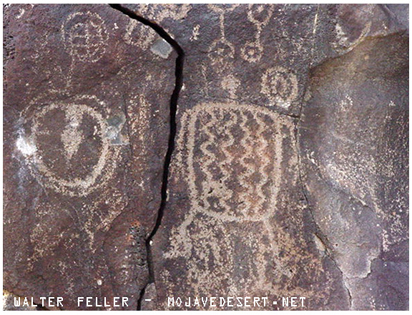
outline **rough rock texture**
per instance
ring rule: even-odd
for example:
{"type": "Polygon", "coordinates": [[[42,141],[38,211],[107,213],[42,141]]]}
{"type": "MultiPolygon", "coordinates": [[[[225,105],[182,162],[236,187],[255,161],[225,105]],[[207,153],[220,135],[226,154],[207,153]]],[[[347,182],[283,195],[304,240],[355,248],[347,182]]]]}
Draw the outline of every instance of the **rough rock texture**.
{"type": "Polygon", "coordinates": [[[6,62],[5,159],[6,170],[5,248],[5,281],[7,289],[18,295],[61,294],[72,296],[129,296],[140,309],[408,309],[408,301],[408,14],[406,5],[190,5],[126,5],[146,20],[153,21],[176,40],[185,53],[182,90],[179,95],[175,146],[169,171],[166,207],[159,209],[162,168],[168,136],[168,101],[172,92],[175,53],[149,29],[108,6],[12,6],[6,10],[6,62]],[[252,297],[252,306],[227,306],[195,305],[195,297],[252,297]],[[88,37],[77,36],[83,27],[71,29],[85,13],[88,37]],[[295,306],[281,304],[283,298],[304,297],[306,301],[295,306]],[[267,297],[269,302],[265,307],[253,304],[253,297],[267,297]],[[152,231],[150,251],[147,257],[144,241],[152,231]],[[43,45],[35,59],[31,46],[43,45]],[[107,152],[102,168],[97,152],[107,152]],[[162,219],[153,231],[156,214],[162,219]],[[102,20],[108,29],[101,31],[102,20]]]}
{"type": "MultiPolygon", "coordinates": [[[[308,299],[303,309],[404,309],[408,307],[407,262],[408,236],[407,197],[407,75],[407,36],[399,34],[405,30],[405,13],[398,14],[403,9],[377,5],[209,5],[155,6],[127,5],[143,16],[156,21],[174,36],[185,52],[184,88],[180,95],[176,146],[169,182],[169,199],[161,226],[152,246],[156,280],[156,295],[150,308],[195,309],[209,307],[193,306],[195,296],[268,296],[271,301],[286,296],[303,296],[308,299]],[[320,163],[352,190],[337,189],[334,181],[317,183],[318,171],[311,164],[317,151],[324,156],[320,163]],[[192,305],[167,306],[167,297],[192,298],[192,305]],[[398,258],[384,258],[390,251],[388,245],[398,249],[398,258]],[[316,96],[319,84],[326,95],[316,96]],[[340,104],[349,104],[346,116],[345,111],[340,104]],[[374,146],[365,150],[361,143],[374,146]],[[393,283],[399,281],[400,286],[393,289],[393,283]],[[381,190],[371,196],[371,189],[381,190]],[[352,205],[363,198],[363,203],[352,205]]],[[[283,309],[280,303],[266,308],[283,309]]]]}
{"type": "Polygon", "coordinates": [[[64,296],[64,308],[77,309],[77,296],[105,297],[122,296],[129,297],[129,309],[136,309],[140,291],[148,280],[148,273],[145,237],[153,228],[160,203],[160,190],[169,129],[168,121],[170,97],[174,88],[174,66],[176,55],[169,46],[161,56],[157,47],[163,40],[150,28],[129,18],[106,5],[12,5],[5,8],[5,86],[4,113],[5,199],[4,218],[4,287],[16,295],[34,297],[37,304],[40,296],[64,296]]]}
{"type": "Polygon", "coordinates": [[[382,38],[367,39],[345,56],[329,61],[316,68],[311,76],[312,99],[304,107],[299,128],[302,152],[302,163],[305,168],[305,188],[314,216],[343,275],[343,280],[351,295],[353,309],[406,309],[408,297],[408,82],[408,41],[405,37],[394,35],[382,38]]]}

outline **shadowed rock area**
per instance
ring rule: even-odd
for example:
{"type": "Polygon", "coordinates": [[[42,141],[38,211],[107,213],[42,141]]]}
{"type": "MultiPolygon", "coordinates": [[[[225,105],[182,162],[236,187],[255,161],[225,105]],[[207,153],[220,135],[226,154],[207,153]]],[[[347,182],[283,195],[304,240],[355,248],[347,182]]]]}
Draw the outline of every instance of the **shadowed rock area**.
{"type": "Polygon", "coordinates": [[[106,5],[13,5],[5,7],[4,188],[4,289],[17,296],[26,297],[64,296],[64,309],[116,309],[108,306],[77,307],[77,297],[128,297],[129,305],[117,309],[178,310],[190,309],[213,310],[404,310],[409,308],[408,171],[408,5],[293,5],[289,4],[243,5],[196,4],[158,5],[127,4],[117,8],[106,5]],[[175,39],[173,48],[166,40],[175,39]]]}
{"type": "Polygon", "coordinates": [[[315,220],[324,234],[324,239],[343,274],[343,280],[352,295],[352,309],[406,309],[408,296],[408,128],[408,40],[405,36],[393,35],[388,37],[367,39],[346,55],[323,64],[315,69],[311,77],[312,98],[304,108],[299,128],[302,151],[302,163],[305,169],[304,181],[310,206],[313,210],[315,220]]]}

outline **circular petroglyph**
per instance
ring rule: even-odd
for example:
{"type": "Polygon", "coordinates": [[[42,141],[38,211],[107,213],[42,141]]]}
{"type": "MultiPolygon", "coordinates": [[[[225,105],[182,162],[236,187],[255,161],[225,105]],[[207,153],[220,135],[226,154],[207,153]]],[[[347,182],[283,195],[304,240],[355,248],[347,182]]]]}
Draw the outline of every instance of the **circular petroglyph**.
{"type": "Polygon", "coordinates": [[[247,42],[245,46],[241,48],[241,55],[243,59],[249,62],[256,62],[260,61],[263,52],[263,48],[259,41],[255,41],[257,42],[247,42]]]}
{"type": "Polygon", "coordinates": [[[105,183],[110,176],[115,166],[115,158],[118,152],[115,146],[111,146],[111,140],[106,136],[110,126],[107,122],[106,114],[99,107],[99,111],[94,107],[80,101],[69,104],[55,103],[36,108],[27,120],[30,132],[26,142],[30,143],[35,149],[28,159],[32,173],[40,183],[61,193],[74,196],[83,196],[105,183]]]}
{"type": "Polygon", "coordinates": [[[102,18],[98,14],[87,11],[88,12],[77,12],[70,14],[62,26],[62,33],[66,49],[68,49],[72,57],[83,62],[96,62],[102,57],[106,50],[108,37],[107,29],[102,18]]]}
{"type": "Polygon", "coordinates": [[[267,25],[272,15],[274,10],[274,6],[272,5],[253,4],[249,4],[249,9],[247,13],[248,20],[255,24],[259,28],[267,25]]]}
{"type": "Polygon", "coordinates": [[[267,70],[264,74],[262,78],[262,87],[261,92],[268,97],[268,98],[273,104],[287,109],[291,104],[298,96],[298,83],[296,75],[290,71],[282,67],[276,67],[267,70]]]}

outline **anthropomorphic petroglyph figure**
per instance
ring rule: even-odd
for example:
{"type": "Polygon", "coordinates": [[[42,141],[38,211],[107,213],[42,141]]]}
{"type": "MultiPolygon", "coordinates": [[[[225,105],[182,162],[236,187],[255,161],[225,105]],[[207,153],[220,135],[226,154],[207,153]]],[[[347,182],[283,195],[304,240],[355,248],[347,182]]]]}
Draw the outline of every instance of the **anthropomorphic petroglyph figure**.
{"type": "Polygon", "coordinates": [[[224,73],[231,66],[231,62],[235,56],[235,46],[226,38],[225,31],[225,13],[229,12],[235,9],[237,5],[224,6],[211,4],[207,7],[214,12],[219,14],[220,36],[212,43],[210,47],[208,56],[214,69],[219,73],[224,73]]]}
{"type": "Polygon", "coordinates": [[[212,294],[240,296],[252,293],[268,294],[275,292],[281,279],[294,277],[294,271],[289,267],[290,261],[281,254],[282,250],[288,250],[295,242],[278,227],[274,217],[276,213],[277,197],[282,180],[283,140],[284,129],[293,130],[290,121],[278,114],[261,107],[236,104],[202,104],[188,111],[182,117],[183,129],[178,140],[185,148],[181,156],[177,157],[178,163],[182,165],[181,176],[186,179],[190,194],[191,207],[182,224],[172,230],[170,250],[164,254],[166,258],[183,257],[187,259],[188,269],[188,281],[197,288],[193,294],[206,295],[212,294]]]}

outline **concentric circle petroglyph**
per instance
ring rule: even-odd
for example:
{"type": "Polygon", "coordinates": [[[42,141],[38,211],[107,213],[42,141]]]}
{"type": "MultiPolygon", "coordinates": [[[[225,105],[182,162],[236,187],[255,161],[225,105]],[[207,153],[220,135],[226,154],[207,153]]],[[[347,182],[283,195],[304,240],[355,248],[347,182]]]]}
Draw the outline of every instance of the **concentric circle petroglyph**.
{"type": "Polygon", "coordinates": [[[258,62],[261,58],[263,52],[263,48],[261,44],[259,39],[256,40],[252,42],[247,42],[244,47],[241,48],[241,55],[243,59],[249,62],[258,62]]]}
{"type": "Polygon", "coordinates": [[[71,56],[77,60],[84,62],[96,62],[102,57],[106,50],[108,37],[107,29],[103,20],[97,13],[89,12],[77,12],[70,14],[66,20],[62,25],[62,34],[66,49],[68,49],[71,56]]]}
{"type": "MultiPolygon", "coordinates": [[[[33,174],[40,183],[46,187],[51,188],[61,193],[74,196],[82,196],[86,195],[106,182],[111,175],[115,166],[115,159],[119,150],[115,146],[111,146],[110,140],[106,135],[108,129],[107,118],[104,109],[100,110],[81,102],[81,97],[77,103],[54,103],[38,107],[26,119],[29,125],[29,135],[25,141],[29,143],[35,148],[27,159],[33,174]]],[[[86,97],[90,99],[98,100],[92,97],[86,97]]]]}
{"type": "Polygon", "coordinates": [[[292,72],[282,67],[274,67],[266,71],[262,77],[262,87],[261,92],[268,97],[271,102],[270,105],[274,105],[282,107],[287,109],[298,96],[298,83],[296,75],[292,72]]]}

